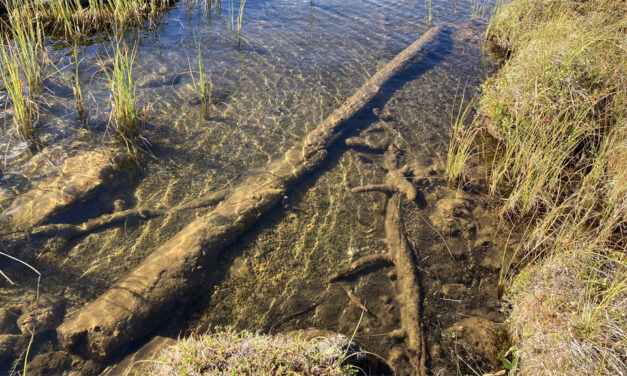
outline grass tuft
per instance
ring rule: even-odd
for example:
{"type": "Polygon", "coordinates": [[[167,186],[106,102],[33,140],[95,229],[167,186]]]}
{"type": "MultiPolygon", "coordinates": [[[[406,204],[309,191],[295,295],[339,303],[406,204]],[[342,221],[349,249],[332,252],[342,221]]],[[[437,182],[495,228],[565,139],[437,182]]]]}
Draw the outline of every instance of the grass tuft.
{"type": "Polygon", "coordinates": [[[203,116],[205,119],[209,119],[212,115],[213,107],[211,101],[213,85],[210,78],[205,75],[203,67],[201,48],[200,43],[196,42],[197,49],[198,71],[194,72],[191,66],[191,61],[190,64],[190,73],[194,90],[199,94],[201,101],[203,116]],[[196,80],[196,74],[198,74],[198,78],[196,80]]]}
{"type": "Polygon", "coordinates": [[[16,47],[11,45],[3,39],[0,42],[0,56],[4,70],[2,74],[2,79],[7,92],[13,106],[13,123],[21,138],[28,142],[35,143],[35,138],[33,128],[36,112],[36,105],[29,97],[25,88],[24,81],[20,75],[19,54],[16,47]]]}
{"type": "MultiPolygon", "coordinates": [[[[513,337],[521,354],[521,373],[527,375],[561,374],[596,375],[615,375],[626,369],[627,338],[627,277],[625,255],[627,244],[627,12],[624,2],[599,0],[515,0],[499,5],[490,22],[487,36],[510,57],[497,75],[486,82],[476,106],[477,115],[469,125],[459,121],[454,130],[447,171],[451,182],[463,181],[467,169],[464,165],[478,152],[488,164],[488,191],[502,202],[501,216],[523,236],[516,246],[515,259],[505,260],[502,272],[502,282],[509,287],[509,295],[514,307],[510,319],[513,337]],[[480,136],[487,134],[494,138],[488,151],[480,136]]],[[[462,109],[459,118],[463,119],[469,113],[462,109]]]]}
{"type": "Polygon", "coordinates": [[[135,56],[137,51],[136,46],[131,49],[123,42],[118,39],[115,44],[115,49],[112,60],[112,67],[107,67],[106,63],[100,60],[100,64],[111,89],[111,102],[112,110],[110,120],[117,138],[124,143],[130,155],[136,160],[138,159],[138,145],[141,140],[142,142],[141,129],[142,122],[139,116],[139,112],[136,100],[135,85],[132,73],[135,56]]]}
{"type": "Polygon", "coordinates": [[[166,349],[141,374],[154,376],[199,375],[299,375],[307,376],[320,375],[336,376],[353,375],[358,372],[355,367],[342,364],[346,349],[351,342],[347,337],[339,335],[328,338],[318,338],[307,340],[296,337],[278,335],[274,336],[228,329],[217,329],[214,333],[198,336],[194,336],[178,341],[177,344],[166,349]]]}

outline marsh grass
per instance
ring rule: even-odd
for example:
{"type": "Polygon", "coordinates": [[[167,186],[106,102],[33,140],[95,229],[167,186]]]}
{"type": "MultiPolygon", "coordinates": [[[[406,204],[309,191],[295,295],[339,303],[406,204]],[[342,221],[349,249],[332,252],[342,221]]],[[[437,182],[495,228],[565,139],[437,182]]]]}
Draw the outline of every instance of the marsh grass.
{"type": "MultiPolygon", "coordinates": [[[[612,375],[627,368],[625,363],[627,327],[624,313],[627,309],[627,275],[624,255],[627,248],[627,20],[624,2],[551,0],[533,1],[514,0],[500,5],[490,21],[488,36],[510,56],[500,72],[483,85],[482,94],[476,105],[477,116],[470,122],[458,121],[454,127],[447,170],[450,181],[463,184],[469,160],[481,153],[487,166],[489,193],[502,202],[501,214],[504,224],[520,234],[521,240],[515,245],[514,256],[504,258],[501,281],[514,305],[510,319],[513,336],[521,353],[521,373],[531,375],[553,374],[612,375]],[[481,138],[489,133],[496,147],[486,147],[481,138]]],[[[458,119],[466,119],[469,110],[460,108],[458,119]]]]}
{"type": "Polygon", "coordinates": [[[200,96],[203,114],[203,118],[210,118],[213,109],[211,101],[213,85],[210,78],[205,75],[203,67],[201,48],[199,42],[196,42],[198,64],[197,62],[198,71],[196,72],[192,69],[191,62],[189,62],[190,68],[190,75],[192,79],[192,84],[195,90],[198,94],[200,96]],[[198,78],[195,77],[197,73],[198,78]]]}
{"type": "Polygon", "coordinates": [[[9,13],[12,18],[19,18],[24,23],[28,23],[35,19],[50,34],[63,37],[70,44],[76,45],[85,42],[89,36],[99,32],[108,31],[122,31],[131,26],[138,26],[147,20],[154,20],[166,9],[172,4],[173,0],[89,0],[88,6],[82,6],[80,0],[35,0],[31,3],[17,0],[12,0],[9,13]]]}
{"type": "Polygon", "coordinates": [[[2,79],[13,107],[13,123],[21,138],[34,144],[35,140],[33,125],[36,117],[37,109],[36,105],[29,97],[25,89],[24,81],[20,75],[19,58],[15,47],[10,45],[3,39],[0,43],[0,53],[4,70],[2,74],[2,79]]]}
{"type": "Polygon", "coordinates": [[[240,0],[240,1],[237,20],[237,35],[238,45],[241,45],[242,38],[242,33],[243,17],[246,0],[240,0]]]}
{"type": "MultiPolygon", "coordinates": [[[[470,160],[478,156],[478,152],[472,149],[476,146],[474,142],[480,131],[479,127],[468,127],[473,112],[473,108],[478,98],[474,98],[467,102],[465,100],[465,89],[461,95],[456,115],[450,116],[454,120],[451,127],[453,131],[451,137],[447,154],[446,173],[450,180],[465,186],[465,179],[468,175],[468,168],[470,164],[470,160]]],[[[454,102],[456,104],[457,97],[454,102]]]]}
{"type": "Polygon", "coordinates": [[[427,27],[430,27],[432,23],[432,0],[427,0],[426,4],[425,2],[426,16],[426,23],[427,27]]]}
{"type": "Polygon", "coordinates": [[[130,49],[122,40],[118,39],[114,45],[114,51],[111,60],[112,66],[108,67],[106,63],[101,60],[100,64],[111,90],[111,105],[112,109],[110,119],[116,137],[123,142],[129,154],[135,160],[139,160],[138,149],[139,143],[144,140],[141,135],[141,127],[143,122],[139,115],[139,110],[136,100],[135,83],[133,79],[133,66],[137,51],[137,45],[130,49]]]}
{"type": "Polygon", "coordinates": [[[14,54],[13,58],[19,67],[23,75],[28,86],[28,91],[31,98],[34,98],[42,92],[42,85],[43,69],[47,59],[44,44],[44,38],[39,19],[31,17],[31,14],[27,5],[23,5],[16,1],[8,4],[10,10],[8,17],[8,27],[9,31],[5,36],[6,44],[12,45],[14,54]]]}

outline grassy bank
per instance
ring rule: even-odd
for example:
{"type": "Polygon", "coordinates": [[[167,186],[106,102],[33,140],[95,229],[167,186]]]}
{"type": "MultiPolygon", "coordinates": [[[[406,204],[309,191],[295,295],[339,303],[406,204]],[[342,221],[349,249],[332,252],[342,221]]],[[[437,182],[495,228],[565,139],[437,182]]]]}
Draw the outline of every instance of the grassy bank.
{"type": "Polygon", "coordinates": [[[358,373],[357,367],[343,364],[348,356],[355,357],[355,353],[348,355],[348,350],[351,340],[341,335],[336,335],[326,338],[320,337],[304,339],[297,336],[267,335],[257,334],[245,331],[239,332],[227,328],[210,334],[189,337],[162,351],[157,359],[149,363],[147,368],[138,373],[152,376],[201,375],[320,375],[339,376],[354,375],[358,373]]]}
{"type": "Polygon", "coordinates": [[[488,36],[508,57],[498,74],[483,85],[481,97],[476,101],[476,115],[470,124],[461,116],[455,127],[447,171],[452,183],[463,185],[470,180],[472,160],[479,156],[487,164],[488,192],[502,202],[503,230],[520,236],[514,245],[516,256],[504,258],[502,277],[506,297],[512,304],[510,323],[512,337],[521,354],[521,373],[527,375],[559,374],[580,375],[617,375],[627,369],[627,260],[625,252],[627,244],[627,3],[623,1],[593,0],[514,0],[500,5],[490,21],[488,36]]]}

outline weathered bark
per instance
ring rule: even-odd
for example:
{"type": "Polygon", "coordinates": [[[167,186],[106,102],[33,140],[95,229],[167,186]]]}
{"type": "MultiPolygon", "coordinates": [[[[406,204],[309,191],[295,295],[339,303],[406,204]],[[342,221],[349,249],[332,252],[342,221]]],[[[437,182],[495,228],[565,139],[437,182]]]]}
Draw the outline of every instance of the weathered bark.
{"type": "Polygon", "coordinates": [[[328,148],[350,124],[346,122],[371,101],[389,79],[407,66],[413,56],[422,50],[425,44],[437,37],[440,27],[431,29],[397,56],[371,78],[352,96],[304,138],[302,143],[290,149],[282,158],[271,163],[263,172],[251,177],[235,188],[229,196],[208,214],[197,219],[156,250],[125,279],[113,286],[99,298],[85,306],[73,316],[66,319],[57,331],[61,344],[71,351],[81,352],[98,359],[105,359],[124,350],[129,343],[144,336],[177,311],[186,302],[198,296],[200,288],[205,286],[220,251],[255,223],[261,215],[273,208],[283,197],[289,186],[304,175],[317,167],[326,157],[328,148]]]}

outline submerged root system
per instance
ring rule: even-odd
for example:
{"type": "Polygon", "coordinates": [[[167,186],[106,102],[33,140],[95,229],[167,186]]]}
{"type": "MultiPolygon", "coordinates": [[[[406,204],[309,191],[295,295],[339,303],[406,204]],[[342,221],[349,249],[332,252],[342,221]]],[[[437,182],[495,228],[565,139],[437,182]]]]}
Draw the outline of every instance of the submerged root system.
{"type": "Polygon", "coordinates": [[[345,279],[348,279],[362,273],[367,270],[387,266],[392,264],[392,259],[388,254],[384,253],[376,254],[365,256],[343,267],[338,271],[332,274],[328,279],[329,282],[334,282],[345,279]]]}
{"type": "MultiPolygon", "coordinates": [[[[131,342],[145,336],[176,311],[179,307],[197,296],[200,287],[205,286],[212,280],[217,257],[220,252],[254,224],[261,216],[279,203],[291,185],[316,168],[326,159],[328,147],[349,127],[349,120],[371,102],[390,78],[405,68],[416,54],[439,35],[440,27],[431,29],[387,64],[364,84],[357,92],[305,137],[302,143],[289,150],[282,158],[271,163],[263,172],[249,178],[236,188],[211,212],[197,219],[157,249],[125,279],[113,286],[101,296],[64,321],[57,331],[61,344],[71,351],[82,353],[97,359],[106,359],[125,350],[131,342]]],[[[412,344],[421,340],[414,335],[409,335],[412,344]]]]}
{"type": "Polygon", "coordinates": [[[90,233],[104,227],[122,224],[135,223],[157,217],[172,214],[186,210],[198,209],[215,205],[224,199],[227,193],[225,190],[213,191],[201,197],[167,210],[163,210],[147,208],[134,208],[110,214],[105,214],[97,218],[89,220],[79,225],[67,224],[51,224],[39,226],[27,231],[20,233],[19,237],[13,241],[28,239],[29,240],[42,240],[54,237],[60,238],[67,241],[90,233]]]}
{"type": "Polygon", "coordinates": [[[417,196],[417,190],[405,177],[405,173],[409,170],[407,166],[398,169],[398,151],[394,146],[390,146],[384,156],[384,166],[387,171],[384,184],[373,184],[355,188],[351,191],[355,193],[378,191],[391,195],[387,202],[385,222],[386,243],[388,250],[387,255],[376,255],[368,256],[354,264],[353,268],[361,270],[358,266],[376,260],[380,263],[384,260],[391,261],[395,267],[397,279],[396,286],[401,318],[401,328],[407,343],[410,354],[410,361],[415,375],[422,376],[426,375],[426,348],[420,307],[422,299],[416,265],[416,261],[409,245],[399,212],[403,195],[412,202],[417,196]]]}

